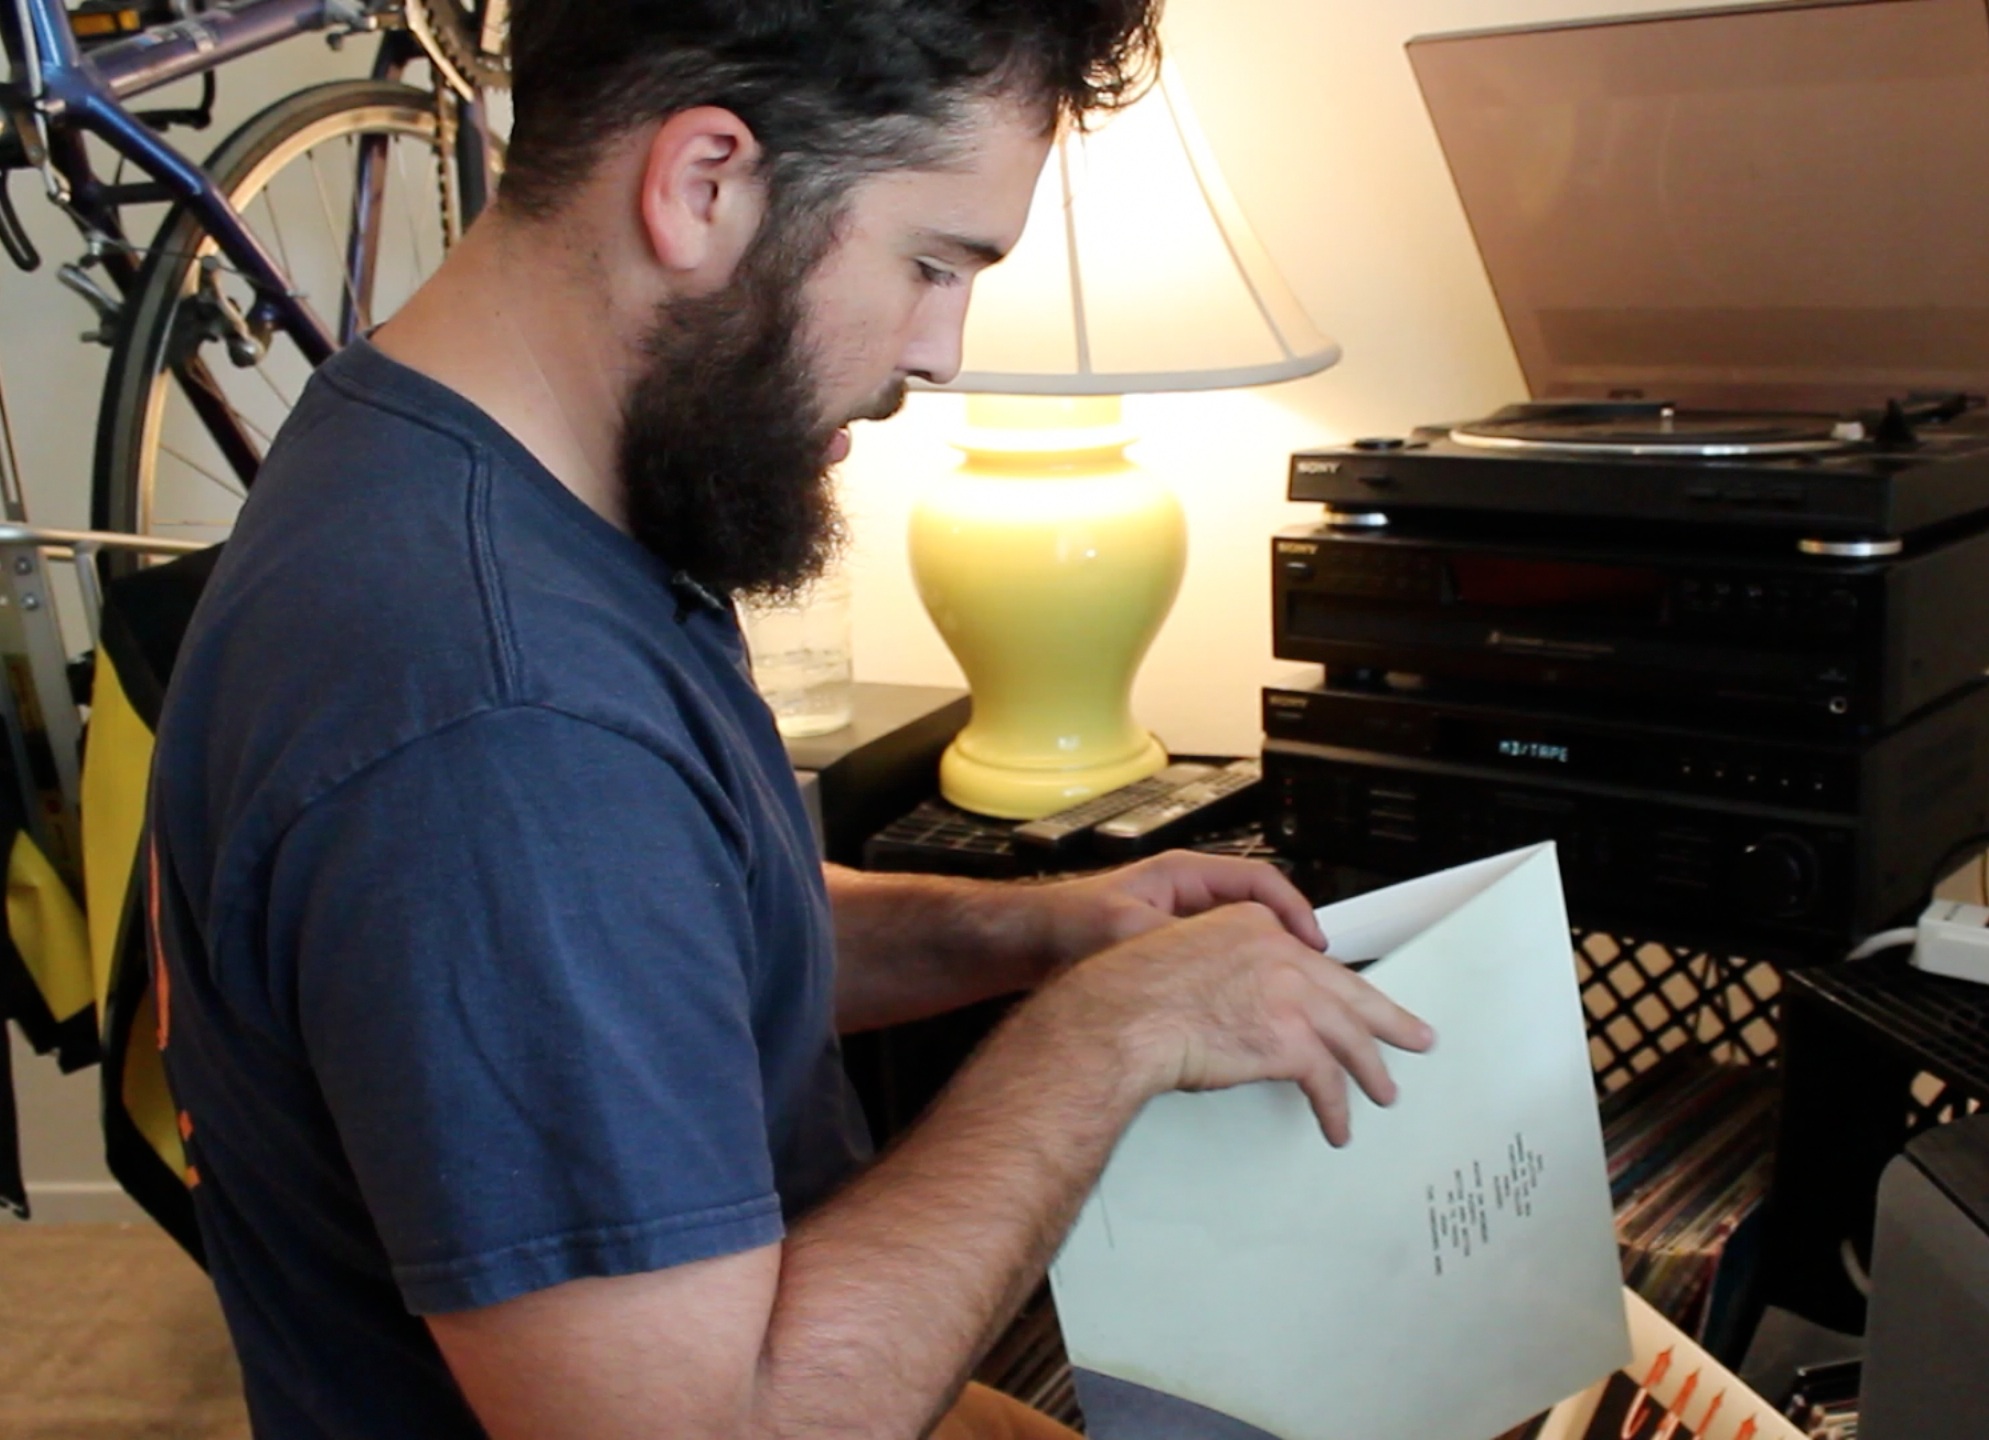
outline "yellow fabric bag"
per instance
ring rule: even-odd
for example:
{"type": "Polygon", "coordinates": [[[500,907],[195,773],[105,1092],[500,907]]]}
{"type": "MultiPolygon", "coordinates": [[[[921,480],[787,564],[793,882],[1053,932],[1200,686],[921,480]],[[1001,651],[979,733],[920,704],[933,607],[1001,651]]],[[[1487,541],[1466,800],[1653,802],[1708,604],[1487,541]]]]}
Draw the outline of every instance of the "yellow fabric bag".
{"type": "MultiPolygon", "coordinates": [[[[154,736],[178,646],[219,552],[217,548],[116,579],[106,589],[81,776],[82,903],[22,824],[20,788],[12,774],[0,774],[0,843],[8,846],[6,936],[0,939],[0,1019],[13,1019],[38,1052],[54,1052],[68,1071],[101,1060],[105,1155],[114,1178],[198,1260],[201,1254],[178,1119],[157,1044],[158,1012],[148,948],[145,878],[140,865],[154,736]]],[[[6,1060],[4,1028],[0,1028],[0,1203],[27,1214],[6,1060]]],[[[0,769],[10,747],[0,744],[0,769]]]]}

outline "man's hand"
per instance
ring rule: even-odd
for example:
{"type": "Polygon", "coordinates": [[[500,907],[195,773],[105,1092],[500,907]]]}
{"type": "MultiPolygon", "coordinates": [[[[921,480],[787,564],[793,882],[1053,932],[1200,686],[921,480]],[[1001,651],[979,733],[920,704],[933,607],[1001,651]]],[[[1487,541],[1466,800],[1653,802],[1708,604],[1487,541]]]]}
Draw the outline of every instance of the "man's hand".
{"type": "Polygon", "coordinates": [[[1430,1028],[1343,965],[1315,949],[1312,938],[1293,934],[1290,912],[1254,901],[1219,905],[1178,923],[1158,922],[1155,927],[1071,969],[1037,997],[1040,1024],[1070,1032],[1071,1043],[1115,1049],[1135,1105],[1168,1090],[1209,1090],[1269,1079],[1295,1082],[1307,1095],[1329,1142],[1341,1146],[1351,1137],[1346,1079],[1349,1072],[1375,1102],[1389,1105],[1397,1095],[1377,1042],[1419,1052],[1434,1042],[1430,1028]]]}
{"type": "Polygon", "coordinates": [[[1075,879],[1014,889],[1014,904],[1040,908],[1041,952],[1046,974],[1122,942],[1157,930],[1173,920],[1196,915],[1227,905],[1250,901],[1269,910],[1288,933],[1317,952],[1327,947],[1309,903],[1279,871],[1266,863],[1183,851],[1171,851],[1123,867],[1075,879]]]}
{"type": "Polygon", "coordinates": [[[1184,918],[1226,905],[1250,901],[1268,908],[1298,940],[1318,951],[1325,946],[1307,901],[1272,867],[1260,862],[1172,851],[1113,871],[1047,883],[992,882],[930,876],[862,873],[831,865],[824,868],[836,923],[838,962],[838,1027],[846,1033],[920,1018],[989,997],[1029,990],[1081,959],[1184,918]]]}
{"type": "MultiPolygon", "coordinates": [[[[1301,1085],[1333,1144],[1348,1139],[1346,1073],[1382,1104],[1395,1096],[1379,1047],[1425,1048],[1429,1029],[1320,951],[1309,909],[1269,867],[1168,855],[1113,874],[1034,890],[1072,921],[1063,942],[1076,951],[1116,932],[1129,937],[1073,964],[1009,1016],[915,1127],[875,1165],[794,1225],[781,1245],[646,1274],[577,1281],[467,1314],[429,1320],[445,1358],[494,1437],[905,1435],[928,1432],[966,1371],[1031,1291],[1123,1130],[1149,1097],[1170,1089],[1212,1089],[1272,1078],[1301,1085]]],[[[898,910],[930,915],[982,895],[943,887],[898,910]]],[[[866,909],[921,892],[879,881],[866,909]]]]}

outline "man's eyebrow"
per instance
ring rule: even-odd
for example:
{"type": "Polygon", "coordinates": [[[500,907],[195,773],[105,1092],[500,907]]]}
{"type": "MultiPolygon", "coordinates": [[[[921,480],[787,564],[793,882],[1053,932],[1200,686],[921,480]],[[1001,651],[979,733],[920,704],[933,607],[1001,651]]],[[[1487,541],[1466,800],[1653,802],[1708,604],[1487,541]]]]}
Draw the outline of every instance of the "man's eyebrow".
{"type": "Polygon", "coordinates": [[[1001,261],[1008,252],[1001,247],[988,241],[974,239],[949,232],[924,230],[918,232],[918,239],[930,248],[952,252],[953,258],[963,259],[985,266],[991,266],[1001,261]]]}

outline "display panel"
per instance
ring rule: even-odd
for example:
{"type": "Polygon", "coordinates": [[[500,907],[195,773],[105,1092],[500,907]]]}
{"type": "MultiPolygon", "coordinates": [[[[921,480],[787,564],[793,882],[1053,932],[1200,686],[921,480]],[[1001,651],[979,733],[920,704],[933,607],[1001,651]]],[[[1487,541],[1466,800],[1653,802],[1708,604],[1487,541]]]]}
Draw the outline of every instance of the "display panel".
{"type": "Polygon", "coordinates": [[[1455,554],[1445,559],[1455,602],[1470,606],[1514,610],[1578,610],[1591,617],[1599,613],[1657,615],[1666,592],[1666,577],[1655,568],[1555,561],[1494,555],[1455,554]]]}

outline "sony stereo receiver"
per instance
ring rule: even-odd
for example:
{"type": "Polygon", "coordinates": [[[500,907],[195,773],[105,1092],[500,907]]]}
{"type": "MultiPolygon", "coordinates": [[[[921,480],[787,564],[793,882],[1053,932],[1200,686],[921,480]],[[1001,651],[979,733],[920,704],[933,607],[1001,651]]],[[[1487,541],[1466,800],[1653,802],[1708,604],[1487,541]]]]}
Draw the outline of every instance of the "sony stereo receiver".
{"type": "Polygon", "coordinates": [[[1423,696],[1293,687],[1263,691],[1266,832],[1292,857],[1395,876],[1419,875],[1541,840],[1556,840],[1572,917],[1579,923],[1649,927],[1667,936],[1799,949],[1850,944],[1922,905],[1942,866],[1989,829],[1989,684],[1979,683],[1887,734],[1860,741],[1802,741],[1575,716],[1423,696]]]}

